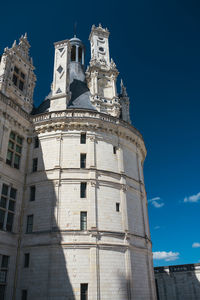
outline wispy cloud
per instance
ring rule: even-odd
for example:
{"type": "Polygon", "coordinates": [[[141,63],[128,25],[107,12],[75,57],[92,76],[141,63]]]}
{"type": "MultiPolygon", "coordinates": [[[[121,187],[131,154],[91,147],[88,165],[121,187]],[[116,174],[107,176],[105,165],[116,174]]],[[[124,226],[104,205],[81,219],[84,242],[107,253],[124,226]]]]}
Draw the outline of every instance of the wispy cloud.
{"type": "Polygon", "coordinates": [[[170,252],[163,251],[159,251],[157,252],[153,252],[153,257],[155,260],[159,260],[172,261],[179,259],[180,252],[179,254],[179,252],[175,252],[169,251],[170,252]]]}
{"type": "Polygon", "coordinates": [[[155,226],[154,229],[156,230],[162,228],[159,226],[155,226]]]}
{"type": "Polygon", "coordinates": [[[184,198],[184,202],[187,203],[185,202],[198,203],[196,202],[200,201],[200,192],[198,193],[195,195],[194,195],[187,197],[184,198]]]}
{"type": "Polygon", "coordinates": [[[192,245],[192,248],[200,248],[200,243],[196,242],[195,241],[192,245]]]}
{"type": "Polygon", "coordinates": [[[164,206],[164,204],[163,200],[159,197],[155,197],[149,200],[147,201],[153,205],[151,206],[154,206],[156,208],[160,208],[164,206]]]}

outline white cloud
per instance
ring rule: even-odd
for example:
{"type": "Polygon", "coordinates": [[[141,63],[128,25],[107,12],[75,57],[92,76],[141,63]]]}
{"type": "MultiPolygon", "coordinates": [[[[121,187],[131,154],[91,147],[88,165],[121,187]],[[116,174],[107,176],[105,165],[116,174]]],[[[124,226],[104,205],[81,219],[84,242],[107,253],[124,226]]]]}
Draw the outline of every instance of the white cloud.
{"type": "Polygon", "coordinates": [[[179,259],[179,252],[173,252],[171,251],[167,252],[163,251],[159,251],[157,252],[153,252],[153,257],[155,260],[159,260],[172,261],[179,259]]]}
{"type": "Polygon", "coordinates": [[[200,248],[200,243],[196,242],[195,241],[192,245],[192,248],[200,248]]]}
{"type": "Polygon", "coordinates": [[[184,202],[187,203],[185,202],[197,203],[200,199],[200,192],[198,193],[195,195],[194,195],[187,197],[184,198],[184,202]]]}
{"type": "Polygon", "coordinates": [[[155,230],[160,229],[160,226],[155,226],[154,228],[155,230]]]}
{"type": "Polygon", "coordinates": [[[165,203],[159,201],[162,201],[160,197],[155,197],[149,200],[147,201],[153,205],[151,206],[154,206],[156,208],[160,208],[165,205],[163,204],[165,203]]]}

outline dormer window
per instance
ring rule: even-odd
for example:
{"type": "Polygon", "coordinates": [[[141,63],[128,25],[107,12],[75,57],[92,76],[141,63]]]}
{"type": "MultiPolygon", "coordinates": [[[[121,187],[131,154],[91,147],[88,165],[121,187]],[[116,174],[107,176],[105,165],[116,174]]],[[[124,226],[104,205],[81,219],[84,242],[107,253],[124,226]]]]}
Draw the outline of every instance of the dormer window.
{"type": "Polygon", "coordinates": [[[14,69],[13,76],[12,80],[15,86],[17,86],[22,92],[24,88],[25,77],[25,74],[17,67],[15,65],[14,69]]]}

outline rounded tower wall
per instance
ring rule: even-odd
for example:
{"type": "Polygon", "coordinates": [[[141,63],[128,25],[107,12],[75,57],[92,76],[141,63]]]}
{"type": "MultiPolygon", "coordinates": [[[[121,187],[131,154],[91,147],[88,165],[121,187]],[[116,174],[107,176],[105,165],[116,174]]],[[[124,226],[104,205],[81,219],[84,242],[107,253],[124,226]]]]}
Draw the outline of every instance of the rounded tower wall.
{"type": "Polygon", "coordinates": [[[49,296],[53,299],[62,299],[63,295],[67,295],[70,300],[80,300],[80,284],[88,284],[88,300],[101,299],[115,299],[119,300],[130,299],[151,299],[151,290],[154,280],[150,278],[151,268],[151,246],[149,233],[146,200],[142,172],[142,165],[146,152],[142,138],[138,131],[127,123],[114,118],[95,112],[80,110],[76,111],[43,114],[32,118],[36,133],[39,139],[39,148],[35,148],[32,144],[30,151],[30,166],[32,160],[37,157],[38,163],[36,172],[29,171],[27,181],[28,187],[34,185],[36,189],[36,198],[34,202],[28,200],[28,189],[24,219],[29,215],[34,215],[33,234],[25,234],[23,238],[23,246],[24,252],[30,252],[33,273],[23,269],[21,275],[23,284],[20,288],[28,286],[30,299],[44,299],[49,296]],[[48,270],[48,276],[44,273],[42,282],[38,276],[39,268],[41,272],[48,270]],[[81,154],[85,154],[85,165],[81,165],[81,154]],[[87,184],[83,193],[81,183],[87,184]],[[81,134],[85,134],[85,139],[81,140],[81,134]],[[138,261],[142,269],[138,271],[138,261]],[[143,279],[143,286],[139,283],[143,279]],[[82,214],[86,214],[82,220],[82,214]]]}

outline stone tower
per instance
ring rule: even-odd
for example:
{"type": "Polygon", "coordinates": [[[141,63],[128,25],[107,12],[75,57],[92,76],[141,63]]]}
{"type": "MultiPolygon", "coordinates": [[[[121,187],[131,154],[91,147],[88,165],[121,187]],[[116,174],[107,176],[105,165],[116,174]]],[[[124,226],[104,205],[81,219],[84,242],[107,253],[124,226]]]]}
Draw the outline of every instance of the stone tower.
{"type": "MultiPolygon", "coordinates": [[[[73,300],[151,300],[156,299],[155,293],[151,244],[148,219],[147,204],[143,173],[143,164],[146,154],[146,150],[142,136],[130,123],[129,108],[129,99],[123,83],[121,83],[121,93],[117,94],[116,83],[118,72],[109,52],[109,31],[100,25],[97,27],[93,26],[90,36],[91,48],[91,59],[88,69],[84,72],[84,44],[76,37],[55,43],[55,51],[52,90],[41,105],[30,114],[30,108],[12,91],[8,93],[3,84],[0,88],[1,114],[1,128],[0,137],[3,145],[0,152],[1,166],[0,188],[3,199],[0,205],[0,245],[0,271],[5,273],[4,281],[0,288],[6,300],[64,299],[73,300]]],[[[1,78],[5,78],[4,59],[0,64],[1,78]]],[[[30,68],[32,89],[35,81],[32,63],[30,68]]],[[[15,68],[15,62],[11,61],[10,69],[15,68]]],[[[23,42],[28,46],[27,38],[23,36],[23,42]]]]}

